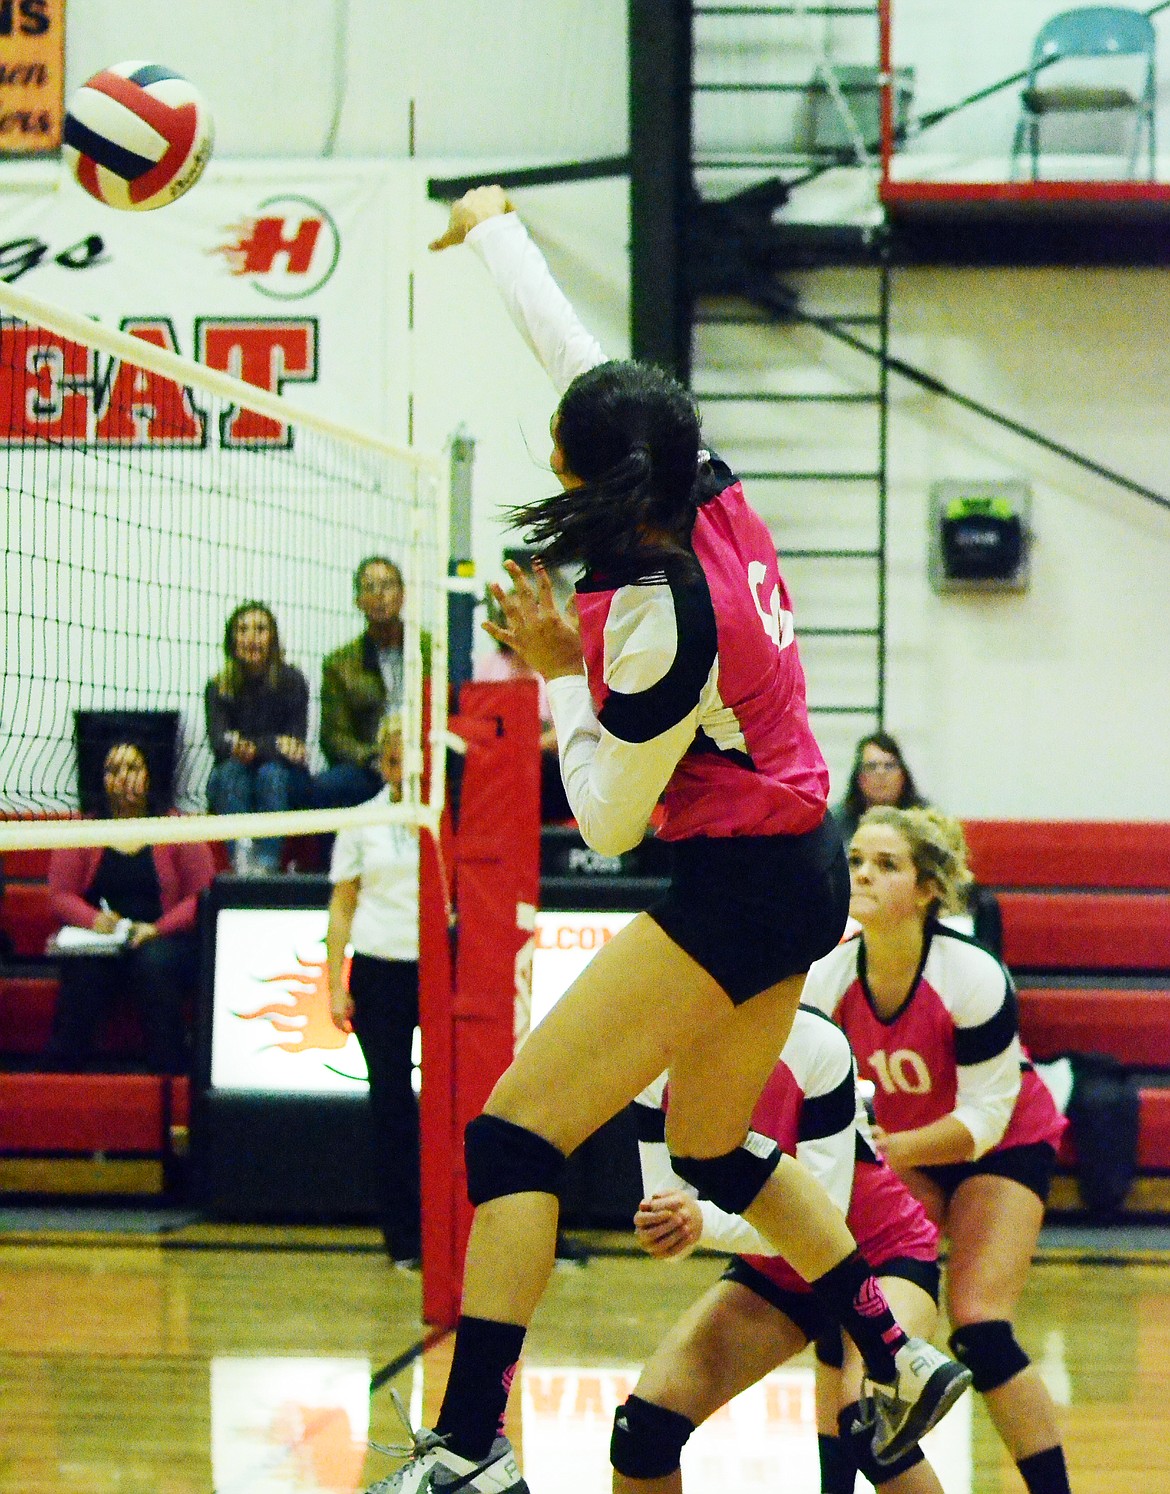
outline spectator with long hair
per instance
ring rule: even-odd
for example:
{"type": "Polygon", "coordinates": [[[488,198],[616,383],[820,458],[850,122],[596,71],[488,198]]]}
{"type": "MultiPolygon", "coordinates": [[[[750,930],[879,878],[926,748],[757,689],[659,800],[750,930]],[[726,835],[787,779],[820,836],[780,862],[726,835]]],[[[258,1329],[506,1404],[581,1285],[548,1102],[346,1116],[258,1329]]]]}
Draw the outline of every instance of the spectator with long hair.
{"type": "MultiPolygon", "coordinates": [[[[51,1068],[73,1071],[84,1067],[91,1060],[97,1026],[122,990],[128,990],[139,1009],[146,1037],[148,1065],[154,1072],[181,1073],[187,1068],[187,1008],[198,979],[199,951],[195,928],[199,895],[214,878],[212,851],[205,843],[151,845],[131,842],[114,847],[79,847],[51,851],[48,878],[53,912],[61,925],[91,930],[100,935],[122,934],[120,943],[101,953],[80,953],[64,958],[47,1059],[51,1068]]],[[[109,747],[103,764],[104,813],[114,820],[132,820],[151,813],[151,782],[146,753],[138,743],[120,740],[109,747]]]]}
{"type": "MultiPolygon", "coordinates": [[[[302,671],[285,661],[275,615],[265,603],[249,599],[236,608],[228,618],[223,639],[224,665],[205,687],[205,706],[208,736],[215,762],[208,783],[208,807],[216,814],[283,811],[308,805],[311,786],[307,765],[308,686],[302,671]]],[[[270,874],[280,870],[282,838],[269,836],[253,840],[249,849],[242,840],[230,843],[236,873],[270,874]]]]}
{"type": "Polygon", "coordinates": [[[861,738],[857,745],[845,794],[832,810],[847,845],[862,815],[875,805],[892,805],[899,808],[922,807],[928,802],[919,791],[912,772],[896,739],[886,731],[876,731],[861,738]]]}

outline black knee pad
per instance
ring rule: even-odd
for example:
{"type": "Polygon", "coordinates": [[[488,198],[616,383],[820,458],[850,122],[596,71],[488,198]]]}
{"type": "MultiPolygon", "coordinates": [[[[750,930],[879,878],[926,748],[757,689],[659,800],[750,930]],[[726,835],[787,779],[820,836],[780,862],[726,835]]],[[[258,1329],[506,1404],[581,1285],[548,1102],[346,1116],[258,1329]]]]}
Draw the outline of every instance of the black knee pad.
{"type": "Polygon", "coordinates": [[[835,1324],[822,1330],[815,1340],[815,1355],[818,1362],[828,1368],[840,1370],[844,1363],[844,1341],[840,1327],[835,1324]]]}
{"type": "Polygon", "coordinates": [[[616,1472],[629,1479],[655,1479],[667,1477],[679,1468],[682,1449],[694,1429],[694,1423],[683,1415],[658,1406],[632,1394],[616,1411],[610,1449],[611,1463],[616,1472]]]}
{"type": "Polygon", "coordinates": [[[988,1320],[965,1325],[955,1330],[950,1336],[949,1345],[954,1356],[972,1372],[973,1389],[982,1393],[997,1389],[1026,1368],[1032,1362],[1016,1340],[1011,1323],[1005,1320],[988,1320]]]}
{"type": "Polygon", "coordinates": [[[858,1424],[860,1407],[857,1402],[843,1408],[839,1416],[839,1431],[842,1442],[848,1449],[850,1458],[858,1470],[876,1488],[908,1471],[922,1461],[924,1456],[917,1445],[891,1463],[880,1463],[872,1451],[873,1422],[858,1424]]]}
{"type": "Polygon", "coordinates": [[[469,1199],[476,1207],[497,1197],[526,1192],[558,1194],[565,1163],[564,1153],[532,1131],[492,1115],[481,1114],[468,1124],[465,1131],[465,1156],[469,1199]]]}
{"type": "Polygon", "coordinates": [[[676,1173],[698,1190],[699,1195],[729,1214],[743,1214],[752,1204],[777,1166],[783,1154],[775,1142],[750,1130],[744,1142],[732,1152],[713,1158],[678,1157],[671,1153],[671,1163],[676,1173]]]}

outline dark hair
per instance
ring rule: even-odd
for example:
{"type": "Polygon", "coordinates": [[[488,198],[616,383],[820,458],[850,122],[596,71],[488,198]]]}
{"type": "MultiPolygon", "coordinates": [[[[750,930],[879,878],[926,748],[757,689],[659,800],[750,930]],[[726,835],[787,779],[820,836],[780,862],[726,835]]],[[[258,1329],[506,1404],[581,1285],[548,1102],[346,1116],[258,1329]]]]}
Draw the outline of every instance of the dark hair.
{"type": "Polygon", "coordinates": [[[919,793],[912,774],[894,737],[883,731],[877,731],[864,737],[858,742],[846,792],[842,801],[842,808],[850,821],[857,822],[870,806],[860,788],[860,776],[863,754],[866,746],[875,746],[896,760],[903,774],[903,788],[896,807],[903,809],[926,806],[926,801],[919,793]]]}
{"type": "Polygon", "coordinates": [[[400,586],[404,584],[401,570],[397,564],[386,556],[378,555],[370,555],[361,560],[355,570],[353,578],[353,585],[355,597],[359,594],[366,570],[374,565],[383,565],[393,572],[400,586]]]}
{"type": "Polygon", "coordinates": [[[105,777],[110,757],[117,750],[129,748],[138,754],[146,773],[146,798],[147,812],[157,814],[161,812],[161,806],[157,803],[153,787],[153,777],[150,756],[142,742],[131,737],[114,737],[106,747],[102,755],[101,772],[102,789],[100,818],[110,818],[109,798],[105,788],[105,777]]]}
{"type": "Polygon", "coordinates": [[[284,659],[277,622],[272,611],[265,603],[255,600],[242,602],[231,614],[225,626],[223,645],[225,664],[216,678],[216,684],[222,695],[234,697],[244,682],[244,672],[236,653],[235,633],[238,622],[249,612],[260,612],[267,619],[271,632],[269,659],[265,675],[270,686],[277,688],[284,670],[284,659]]]}
{"type": "Polygon", "coordinates": [[[646,529],[665,531],[684,545],[689,539],[696,511],[701,436],[699,415],[687,390],[674,379],[651,365],[630,361],[611,361],[594,367],[573,380],[560,402],[555,419],[555,435],[568,469],[583,484],[509,511],[510,522],[528,531],[528,539],[540,548],[542,560],[551,565],[581,561],[590,567],[621,561],[646,546],[646,529]]]}

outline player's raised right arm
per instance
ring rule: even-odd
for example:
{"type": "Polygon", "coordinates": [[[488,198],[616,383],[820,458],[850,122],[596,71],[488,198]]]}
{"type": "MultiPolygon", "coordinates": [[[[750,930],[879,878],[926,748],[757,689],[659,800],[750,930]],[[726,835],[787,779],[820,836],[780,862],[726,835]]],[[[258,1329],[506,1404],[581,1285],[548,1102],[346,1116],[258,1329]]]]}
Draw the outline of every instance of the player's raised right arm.
{"type": "Polygon", "coordinates": [[[583,325],[553,277],[543,256],[532,240],[502,188],[495,186],[476,187],[453,204],[447,231],[429,246],[436,251],[466,242],[485,264],[516,326],[549,375],[559,395],[577,375],[607,360],[603,349],[583,325]]]}

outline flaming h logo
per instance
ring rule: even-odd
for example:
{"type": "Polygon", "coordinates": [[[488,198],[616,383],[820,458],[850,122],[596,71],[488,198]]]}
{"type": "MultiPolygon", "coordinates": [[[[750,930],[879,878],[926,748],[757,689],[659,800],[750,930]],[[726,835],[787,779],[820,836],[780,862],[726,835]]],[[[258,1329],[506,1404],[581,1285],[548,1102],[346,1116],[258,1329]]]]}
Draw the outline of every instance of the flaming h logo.
{"type": "Polygon", "coordinates": [[[234,238],[210,251],[225,258],[232,276],[247,276],[256,290],[267,297],[284,300],[305,298],[323,286],[337,266],[341,249],[339,229],[325,207],[309,199],[294,195],[271,198],[259,204],[257,215],[229,227],[234,238]]]}

